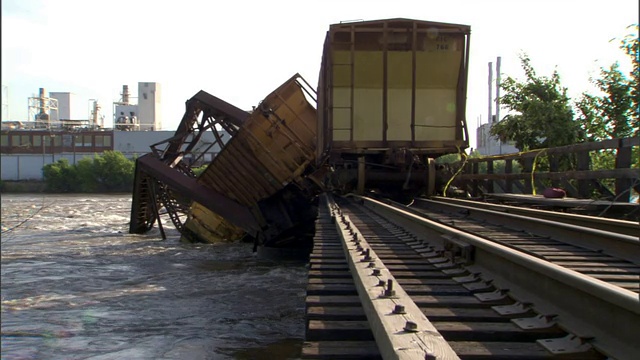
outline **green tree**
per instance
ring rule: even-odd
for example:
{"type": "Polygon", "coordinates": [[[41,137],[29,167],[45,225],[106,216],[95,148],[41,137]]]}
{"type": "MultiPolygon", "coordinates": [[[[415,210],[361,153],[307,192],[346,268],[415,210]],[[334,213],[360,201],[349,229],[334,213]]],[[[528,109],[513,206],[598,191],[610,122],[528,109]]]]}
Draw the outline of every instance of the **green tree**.
{"type": "Polygon", "coordinates": [[[638,25],[630,27],[635,29],[635,34],[628,35],[620,41],[620,47],[630,58],[632,66],[631,73],[627,76],[620,69],[619,63],[615,62],[608,68],[600,68],[600,78],[590,80],[600,93],[600,95],[592,95],[585,92],[576,104],[579,114],[579,119],[589,141],[599,141],[612,138],[620,138],[640,135],[640,103],[639,99],[640,71],[640,56],[638,44],[638,25]]]}
{"type": "Polygon", "coordinates": [[[94,159],[86,157],[79,160],[76,164],[76,168],[78,180],[78,187],[80,192],[94,192],[98,191],[98,184],[97,180],[95,176],[95,172],[94,159]]]}
{"type": "Polygon", "coordinates": [[[451,153],[453,154],[449,154],[443,155],[435,159],[436,164],[440,164],[455,163],[460,161],[461,157],[459,153],[451,153]]]}
{"type": "Polygon", "coordinates": [[[107,151],[101,155],[97,155],[93,158],[84,158],[80,160],[74,165],[70,165],[67,159],[62,159],[55,163],[46,165],[43,168],[44,179],[47,185],[47,191],[56,192],[131,192],[133,185],[135,165],[134,161],[127,159],[122,153],[115,151],[107,151]]]}
{"type": "Polygon", "coordinates": [[[115,151],[105,151],[102,156],[96,155],[93,160],[94,164],[94,176],[97,183],[98,190],[107,191],[131,191],[133,185],[135,165],[133,161],[126,158],[122,153],[115,151]]]}
{"type": "Polygon", "coordinates": [[[521,54],[520,59],[526,78],[523,83],[509,76],[501,83],[501,87],[504,91],[504,95],[500,97],[500,103],[506,107],[510,113],[491,127],[491,135],[496,136],[503,142],[513,140],[520,151],[534,149],[560,146],[578,143],[582,138],[580,124],[574,120],[574,114],[571,106],[570,99],[567,95],[567,89],[561,86],[560,77],[557,71],[553,71],[552,77],[538,76],[531,64],[529,57],[525,54],[521,54]]]}
{"type": "Polygon", "coordinates": [[[43,175],[46,185],[47,191],[56,192],[77,192],[80,190],[78,184],[77,172],[75,167],[70,165],[68,159],[64,158],[54,163],[45,165],[43,168],[43,175]]]}

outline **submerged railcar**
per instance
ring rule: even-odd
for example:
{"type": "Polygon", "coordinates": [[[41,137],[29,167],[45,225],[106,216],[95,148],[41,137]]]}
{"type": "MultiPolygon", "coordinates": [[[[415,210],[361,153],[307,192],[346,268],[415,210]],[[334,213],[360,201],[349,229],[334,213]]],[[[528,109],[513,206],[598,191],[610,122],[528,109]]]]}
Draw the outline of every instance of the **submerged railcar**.
{"type": "Polygon", "coordinates": [[[465,114],[470,36],[470,26],[406,19],[380,20],[332,24],[326,36],[318,85],[318,137],[317,160],[334,168],[330,181],[334,188],[362,192],[366,189],[378,189],[389,193],[410,192],[435,192],[436,173],[433,159],[444,154],[459,152],[469,146],[465,114]]]}
{"type": "Polygon", "coordinates": [[[211,163],[197,179],[197,183],[212,190],[249,211],[254,225],[241,227],[226,220],[228,209],[220,209],[216,212],[197,203],[192,204],[186,227],[188,234],[211,241],[215,239],[236,238],[243,232],[255,238],[257,245],[272,247],[293,247],[306,245],[294,237],[306,232],[311,233],[315,216],[312,193],[318,192],[318,185],[313,180],[316,149],[316,110],[309,102],[315,95],[301,76],[296,74],[266,97],[251,113],[242,126],[211,163]]]}

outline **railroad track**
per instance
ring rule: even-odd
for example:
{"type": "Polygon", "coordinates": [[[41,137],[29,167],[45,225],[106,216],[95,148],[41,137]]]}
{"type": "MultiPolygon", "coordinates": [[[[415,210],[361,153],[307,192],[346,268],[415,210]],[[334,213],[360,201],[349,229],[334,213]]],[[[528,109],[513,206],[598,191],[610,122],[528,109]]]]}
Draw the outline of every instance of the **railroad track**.
{"type": "Polygon", "coordinates": [[[416,199],[412,207],[403,207],[403,209],[440,223],[449,225],[460,230],[504,245],[564,267],[593,277],[640,294],[640,225],[633,222],[579,215],[501,206],[494,208],[485,208],[485,204],[468,201],[446,201],[441,198],[438,200],[416,199]]]}
{"type": "Polygon", "coordinates": [[[636,221],[631,221],[569,213],[563,212],[542,210],[518,206],[512,206],[454,198],[436,196],[429,199],[421,198],[415,198],[416,206],[423,208],[425,207],[437,210],[449,211],[446,209],[454,209],[458,208],[491,210],[495,212],[512,214],[525,216],[531,218],[542,219],[589,228],[629,235],[636,237],[640,234],[640,223],[636,221]]]}
{"type": "MultiPolygon", "coordinates": [[[[338,199],[338,205],[329,197],[320,209],[310,266],[307,299],[307,341],[303,349],[303,358],[327,358],[534,359],[576,359],[633,358],[640,350],[635,339],[640,332],[640,303],[637,293],[561,266],[504,244],[504,237],[497,243],[476,235],[453,228],[442,221],[429,220],[410,212],[371,199],[359,198],[352,200],[338,199]]],[[[474,224],[476,233],[483,231],[474,224]]]]}

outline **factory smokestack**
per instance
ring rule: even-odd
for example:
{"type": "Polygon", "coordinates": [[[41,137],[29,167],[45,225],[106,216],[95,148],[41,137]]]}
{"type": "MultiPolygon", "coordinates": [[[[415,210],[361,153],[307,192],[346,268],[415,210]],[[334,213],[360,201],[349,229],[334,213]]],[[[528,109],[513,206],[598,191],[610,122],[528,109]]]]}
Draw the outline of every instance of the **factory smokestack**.
{"type": "Polygon", "coordinates": [[[488,72],[489,70],[488,79],[488,124],[492,124],[493,115],[492,112],[492,105],[493,101],[492,96],[492,91],[493,85],[492,87],[493,77],[493,63],[489,61],[488,66],[488,72]]]}
{"type": "Polygon", "coordinates": [[[43,88],[39,88],[39,101],[40,107],[39,105],[40,114],[45,113],[46,113],[45,108],[45,89],[43,88]]]}
{"type": "Polygon", "coordinates": [[[98,103],[96,99],[93,103],[92,119],[93,127],[100,128],[104,126],[99,121],[100,117],[99,112],[100,114],[101,107],[98,103]]]}
{"type": "Polygon", "coordinates": [[[128,85],[123,85],[122,100],[122,101],[124,105],[128,105],[129,103],[129,95],[130,97],[128,85]]]}
{"type": "Polygon", "coordinates": [[[39,103],[38,108],[39,112],[36,115],[35,122],[46,123],[45,127],[49,127],[49,116],[47,112],[47,108],[46,104],[47,102],[46,93],[44,88],[39,88],[39,94],[38,99],[39,103]]]}

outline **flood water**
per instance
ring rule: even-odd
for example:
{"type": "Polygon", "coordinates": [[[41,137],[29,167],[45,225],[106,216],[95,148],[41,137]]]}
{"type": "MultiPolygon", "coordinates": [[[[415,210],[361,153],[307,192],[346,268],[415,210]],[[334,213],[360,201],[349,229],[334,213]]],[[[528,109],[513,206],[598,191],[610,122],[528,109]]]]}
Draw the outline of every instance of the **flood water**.
{"type": "Polygon", "coordinates": [[[161,240],[157,227],[146,235],[128,234],[131,195],[12,195],[2,194],[1,299],[2,359],[295,359],[299,357],[304,335],[304,305],[307,271],[304,263],[278,263],[260,259],[253,254],[251,244],[183,244],[168,218],[163,222],[169,239],[161,240]]]}

